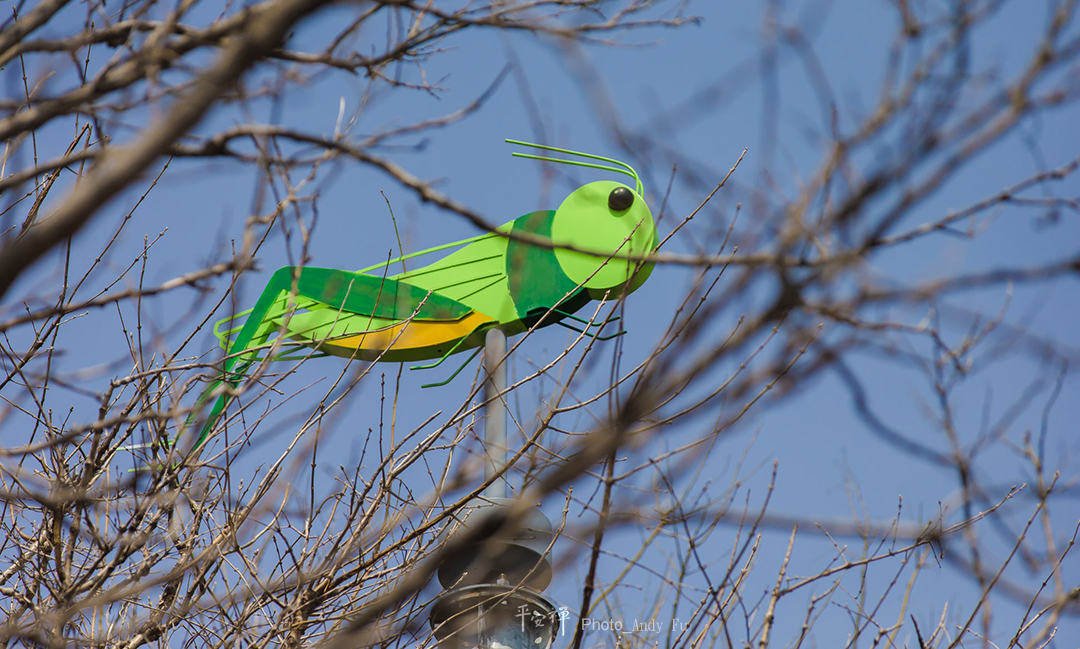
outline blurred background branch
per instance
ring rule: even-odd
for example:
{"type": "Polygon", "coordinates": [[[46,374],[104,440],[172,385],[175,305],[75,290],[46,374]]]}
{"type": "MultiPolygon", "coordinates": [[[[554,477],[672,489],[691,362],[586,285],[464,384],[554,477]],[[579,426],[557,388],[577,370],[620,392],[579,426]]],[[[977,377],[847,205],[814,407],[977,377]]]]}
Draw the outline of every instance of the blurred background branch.
{"type": "Polygon", "coordinates": [[[510,483],[521,506],[489,531],[494,536],[537,503],[556,524],[554,597],[570,611],[562,647],[1070,647],[1080,635],[1075,377],[1080,232],[1076,116],[1080,71],[1075,0],[779,1],[749,6],[670,0],[500,0],[457,2],[264,0],[260,3],[45,1],[9,3],[0,25],[0,639],[10,646],[434,646],[426,615],[439,587],[429,579],[454,516],[484,487],[479,371],[432,391],[398,366],[339,360],[311,362],[308,349],[255,371],[197,463],[176,464],[173,441],[222,361],[208,325],[250,307],[266,267],[310,265],[352,269],[488,229],[533,209],[552,209],[591,173],[563,166],[511,167],[498,143],[507,135],[624,158],[639,170],[665,242],[649,285],[590,314],[597,323],[621,316],[631,334],[608,341],[540,329],[511,341],[510,483]]]}

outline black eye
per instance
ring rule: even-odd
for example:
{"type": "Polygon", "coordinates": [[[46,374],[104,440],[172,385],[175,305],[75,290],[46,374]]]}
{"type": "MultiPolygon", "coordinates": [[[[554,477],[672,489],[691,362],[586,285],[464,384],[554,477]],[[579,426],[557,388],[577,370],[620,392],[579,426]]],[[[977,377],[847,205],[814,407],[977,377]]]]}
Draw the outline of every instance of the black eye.
{"type": "Polygon", "coordinates": [[[615,211],[624,211],[631,207],[633,203],[634,197],[633,193],[626,187],[618,187],[609,194],[608,203],[609,208],[615,211]]]}

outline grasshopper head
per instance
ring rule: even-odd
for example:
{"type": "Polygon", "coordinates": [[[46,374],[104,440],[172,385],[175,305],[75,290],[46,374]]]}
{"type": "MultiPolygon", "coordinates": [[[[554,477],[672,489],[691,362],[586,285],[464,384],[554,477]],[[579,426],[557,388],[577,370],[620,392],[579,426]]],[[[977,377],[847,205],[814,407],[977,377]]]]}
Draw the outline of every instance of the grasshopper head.
{"type": "Polygon", "coordinates": [[[564,200],[556,212],[552,225],[552,238],[557,247],[554,254],[567,277],[586,288],[594,299],[636,290],[651,273],[654,263],[641,261],[640,257],[653,252],[658,247],[658,237],[651,213],[643,198],[644,190],[636,171],[628,164],[611,158],[549,146],[507,139],[508,143],[561,153],[597,161],[605,164],[514,152],[513,156],[580,166],[619,173],[631,177],[636,185],[632,188],[614,181],[597,181],[579,188],[564,200]]]}
{"type": "Polygon", "coordinates": [[[552,240],[559,247],[554,252],[564,273],[573,281],[584,286],[593,298],[599,299],[610,292],[616,294],[636,290],[651,273],[653,262],[641,262],[641,257],[654,251],[659,240],[651,212],[638,192],[623,184],[613,181],[596,181],[577,189],[565,199],[556,212],[552,226],[552,240]]]}

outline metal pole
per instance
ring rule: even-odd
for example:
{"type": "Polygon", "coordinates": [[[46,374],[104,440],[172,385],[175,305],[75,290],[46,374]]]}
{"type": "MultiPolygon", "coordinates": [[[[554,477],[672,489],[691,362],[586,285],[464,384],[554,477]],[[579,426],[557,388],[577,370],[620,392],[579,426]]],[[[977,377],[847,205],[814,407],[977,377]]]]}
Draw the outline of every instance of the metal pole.
{"type": "MultiPolygon", "coordinates": [[[[437,598],[428,619],[438,641],[438,649],[551,649],[560,627],[562,612],[540,592],[549,585],[552,575],[552,565],[547,552],[554,537],[550,521],[538,508],[533,508],[512,533],[491,538],[484,546],[484,554],[478,556],[477,545],[462,546],[445,556],[438,569],[438,580],[446,590],[437,598]]],[[[507,410],[504,393],[507,387],[507,342],[505,333],[492,328],[485,334],[484,427],[485,479],[490,483],[482,497],[470,505],[461,526],[452,535],[474,531],[491,520],[483,511],[506,511],[508,490],[506,477],[494,478],[507,464],[507,410]]]]}
{"type": "MultiPolygon", "coordinates": [[[[487,377],[484,394],[485,401],[484,434],[484,444],[487,457],[485,476],[489,481],[506,463],[507,452],[506,431],[507,412],[504,393],[507,386],[507,370],[505,360],[507,353],[507,340],[505,334],[497,328],[487,330],[485,341],[484,360],[487,377]]],[[[506,478],[503,477],[492,483],[485,491],[485,495],[491,498],[505,498],[507,494],[506,478]]]]}

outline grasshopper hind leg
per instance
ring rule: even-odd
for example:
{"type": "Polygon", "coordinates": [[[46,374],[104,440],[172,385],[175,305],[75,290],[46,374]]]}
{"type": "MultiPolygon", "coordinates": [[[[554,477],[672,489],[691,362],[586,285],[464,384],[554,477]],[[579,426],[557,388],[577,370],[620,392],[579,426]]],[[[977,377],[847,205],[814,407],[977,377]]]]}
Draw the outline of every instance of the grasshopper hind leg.
{"type": "MultiPolygon", "coordinates": [[[[236,337],[227,347],[228,355],[223,365],[223,376],[205,392],[199,402],[204,403],[221,384],[234,388],[239,385],[247,369],[256,361],[254,352],[245,353],[262,346],[278,328],[274,323],[294,309],[293,299],[281,300],[281,294],[287,293],[303,299],[310,310],[330,309],[339,313],[364,315],[402,323],[410,322],[414,318],[425,322],[416,325],[441,327],[446,322],[471,323],[468,317],[483,321],[464,338],[493,323],[465,305],[450,298],[397,279],[328,268],[285,266],[274,272],[236,337]]],[[[220,395],[202,427],[199,437],[192,449],[196,450],[205,442],[232,395],[227,391],[220,395]]],[[[379,340],[368,331],[350,336],[361,340],[379,340]]]]}
{"type": "MultiPolygon", "coordinates": [[[[223,384],[233,388],[237,387],[253,361],[241,353],[253,346],[258,347],[264,343],[274,329],[267,323],[288,311],[288,304],[282,307],[275,306],[283,292],[291,292],[295,278],[299,279],[304,271],[303,267],[286,266],[278,269],[272,274],[255,305],[249,313],[238,334],[227,348],[227,357],[222,367],[223,376],[212,383],[200,397],[193,412],[186,423],[185,428],[195,423],[201,410],[214,391],[223,384]],[[244,361],[238,371],[233,371],[242,357],[244,361]]],[[[232,396],[227,391],[218,397],[204,423],[199,436],[189,453],[197,451],[208,437],[232,396]]]]}

